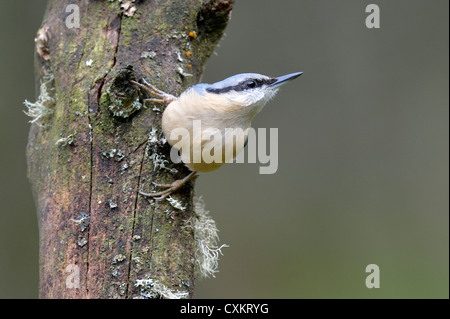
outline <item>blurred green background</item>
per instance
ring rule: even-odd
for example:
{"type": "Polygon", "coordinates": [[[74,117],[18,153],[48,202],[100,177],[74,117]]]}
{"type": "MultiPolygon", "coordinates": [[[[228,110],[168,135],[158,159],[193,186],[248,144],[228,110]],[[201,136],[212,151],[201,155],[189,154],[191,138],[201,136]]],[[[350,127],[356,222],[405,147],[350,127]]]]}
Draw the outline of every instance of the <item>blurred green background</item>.
{"type": "MultiPolygon", "coordinates": [[[[216,278],[197,282],[197,298],[449,298],[449,2],[439,0],[360,1],[300,1],[238,0],[224,38],[209,61],[204,77],[205,82],[216,82],[236,73],[253,72],[276,76],[297,71],[306,72],[301,78],[284,86],[279,94],[254,121],[253,127],[279,128],[279,168],[275,175],[258,175],[259,164],[234,164],[198,178],[196,192],[203,197],[220,230],[221,241],[231,246],[224,249],[216,278]],[[370,3],[379,4],[381,12],[381,29],[367,29],[365,8],[370,3]],[[381,268],[381,285],[380,289],[367,289],[365,267],[373,262],[381,268]]],[[[33,64],[35,34],[42,20],[46,1],[40,0],[3,1],[0,13],[0,113],[0,298],[38,298],[38,232],[33,200],[26,176],[25,150],[29,125],[23,111],[23,99],[35,100],[33,64]]]]}

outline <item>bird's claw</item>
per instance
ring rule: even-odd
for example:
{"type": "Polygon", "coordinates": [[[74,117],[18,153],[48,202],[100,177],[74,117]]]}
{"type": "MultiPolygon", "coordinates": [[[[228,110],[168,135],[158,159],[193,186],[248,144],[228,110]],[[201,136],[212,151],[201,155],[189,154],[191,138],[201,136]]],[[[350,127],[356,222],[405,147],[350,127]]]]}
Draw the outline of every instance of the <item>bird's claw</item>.
{"type": "Polygon", "coordinates": [[[139,190],[139,194],[146,197],[151,197],[157,200],[160,200],[165,198],[174,192],[178,190],[185,184],[196,176],[196,172],[192,172],[182,179],[177,180],[170,184],[160,184],[153,182],[152,182],[155,186],[159,187],[166,188],[165,190],[159,192],[153,193],[145,193],[139,190]]]}
{"type": "Polygon", "coordinates": [[[151,197],[155,199],[156,200],[160,200],[164,199],[171,194],[174,190],[170,189],[168,189],[166,190],[161,192],[153,193],[145,193],[141,191],[139,191],[139,194],[146,197],[151,197]]]}
{"type": "Polygon", "coordinates": [[[152,96],[156,96],[157,98],[144,99],[144,101],[148,101],[158,103],[170,103],[178,98],[174,96],[158,89],[154,86],[149,83],[144,79],[142,79],[142,80],[144,84],[138,82],[133,80],[130,80],[130,82],[136,85],[146,91],[152,96]]]}

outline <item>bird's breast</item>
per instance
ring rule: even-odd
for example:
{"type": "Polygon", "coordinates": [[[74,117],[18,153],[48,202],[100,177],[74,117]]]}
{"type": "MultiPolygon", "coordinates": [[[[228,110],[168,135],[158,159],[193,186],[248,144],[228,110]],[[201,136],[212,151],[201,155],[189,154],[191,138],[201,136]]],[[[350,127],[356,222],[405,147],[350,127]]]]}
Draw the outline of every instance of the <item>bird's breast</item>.
{"type": "Polygon", "coordinates": [[[163,114],[162,121],[162,129],[170,145],[180,150],[182,160],[188,168],[194,171],[206,172],[218,169],[225,163],[230,162],[244,147],[250,122],[245,116],[236,111],[236,106],[223,106],[227,103],[219,97],[203,96],[194,92],[194,94],[182,94],[179,98],[168,105],[163,114]]]}

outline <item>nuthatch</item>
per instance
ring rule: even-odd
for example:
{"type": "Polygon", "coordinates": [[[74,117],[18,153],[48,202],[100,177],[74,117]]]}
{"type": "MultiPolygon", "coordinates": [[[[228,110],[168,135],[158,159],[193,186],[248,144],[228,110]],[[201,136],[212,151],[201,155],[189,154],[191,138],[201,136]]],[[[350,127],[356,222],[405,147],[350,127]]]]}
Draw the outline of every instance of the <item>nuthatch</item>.
{"type": "Polygon", "coordinates": [[[131,81],[157,98],[143,100],[159,103],[169,103],[162,115],[162,130],[169,143],[173,147],[179,148],[180,144],[179,134],[173,132],[186,132],[189,142],[187,152],[184,145],[181,149],[181,159],[192,172],[185,177],[170,184],[154,184],[167,190],[155,193],[140,193],[141,195],[162,199],[179,189],[187,182],[194,178],[198,172],[207,172],[215,170],[231,160],[245,147],[248,130],[255,115],[259,113],[267,102],[275,96],[281,85],[300,76],[304,72],[298,72],[278,77],[271,77],[254,73],[239,74],[213,84],[197,84],[184,91],[178,98],[155,88],[155,87],[143,80],[144,84],[131,81]],[[205,161],[201,156],[204,150],[217,150],[219,148],[221,160],[217,161],[205,161]],[[195,123],[201,123],[201,133],[196,136],[195,129],[195,123]],[[219,139],[210,140],[211,136],[221,135],[219,139]],[[235,129],[229,139],[229,129],[235,129]]]}

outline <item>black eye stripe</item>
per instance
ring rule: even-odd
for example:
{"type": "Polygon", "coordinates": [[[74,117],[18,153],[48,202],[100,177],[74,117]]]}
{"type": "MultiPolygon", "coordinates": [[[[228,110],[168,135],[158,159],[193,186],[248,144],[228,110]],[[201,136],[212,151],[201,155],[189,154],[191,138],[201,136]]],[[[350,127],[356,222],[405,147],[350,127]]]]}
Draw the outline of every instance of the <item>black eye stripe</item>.
{"type": "Polygon", "coordinates": [[[230,86],[222,88],[207,88],[206,91],[210,93],[220,94],[225,93],[232,91],[240,92],[241,91],[250,90],[256,88],[261,87],[264,85],[269,85],[277,81],[273,78],[269,78],[267,79],[247,79],[234,86],[230,86]],[[249,82],[254,82],[254,86],[252,85],[248,85],[251,83],[249,82]]]}

